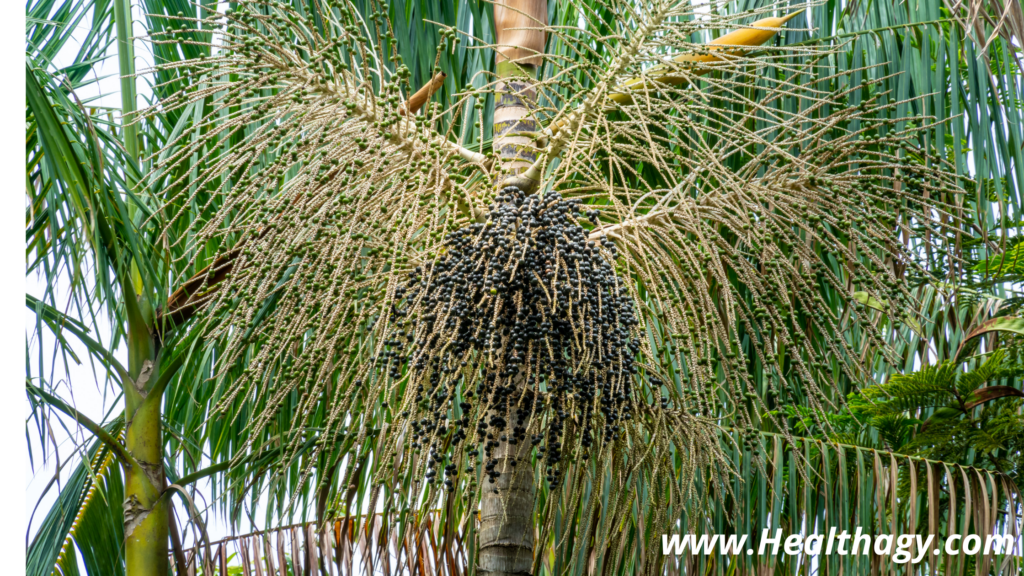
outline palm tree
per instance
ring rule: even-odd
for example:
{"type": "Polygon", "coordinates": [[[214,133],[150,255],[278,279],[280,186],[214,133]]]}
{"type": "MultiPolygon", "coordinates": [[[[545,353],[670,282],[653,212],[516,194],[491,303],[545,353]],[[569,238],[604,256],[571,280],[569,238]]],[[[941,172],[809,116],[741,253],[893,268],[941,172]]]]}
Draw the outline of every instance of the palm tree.
{"type": "MultiPolygon", "coordinates": [[[[70,280],[69,304],[50,293],[27,302],[65,350],[67,333],[82,341],[123,394],[124,413],[96,424],[57,395],[41,361],[26,383],[40,431],[53,410],[73,417],[96,438],[29,547],[33,573],[74,570],[78,547],[91,574],[124,568],[131,575],[188,570],[170,500],[179,496],[202,533],[191,485],[211,478],[221,511],[237,526],[261,503],[267,526],[313,521],[322,538],[352,542],[363,532],[404,544],[407,563],[424,552],[424,526],[450,551],[466,542],[464,563],[482,574],[660,571],[659,534],[684,528],[760,534],[761,526],[800,532],[801,523],[921,526],[917,504],[899,510],[895,477],[908,477],[929,502],[942,489],[977,510],[1012,506],[1013,485],[991,471],[886,454],[797,435],[779,405],[800,405],[823,424],[849,391],[898,371],[974,336],[962,323],[926,317],[935,290],[1001,249],[1018,213],[1019,93],[1011,39],[1017,19],[959,6],[846,6],[577,0],[432,3],[243,0],[226,11],[162,0],[143,2],[154,69],[135,70],[128,1],[61,7],[29,3],[27,271],[70,280]],[[122,118],[105,117],[75,98],[93,59],[115,41],[121,74],[122,118]],[[91,9],[95,25],[74,66],[58,72],[49,64],[66,39],[59,24],[79,22],[91,9]],[[151,106],[136,109],[137,79],[151,80],[151,106]],[[105,344],[92,335],[106,318],[114,340],[105,344]],[[129,353],[125,367],[112,354],[122,339],[129,353]]],[[[958,525],[952,513],[944,526],[928,517],[931,531],[992,530],[996,514],[958,525]]],[[[753,569],[755,559],[742,557],[685,570],[753,569]]],[[[313,538],[304,545],[325,563],[340,558],[313,538]]]]}

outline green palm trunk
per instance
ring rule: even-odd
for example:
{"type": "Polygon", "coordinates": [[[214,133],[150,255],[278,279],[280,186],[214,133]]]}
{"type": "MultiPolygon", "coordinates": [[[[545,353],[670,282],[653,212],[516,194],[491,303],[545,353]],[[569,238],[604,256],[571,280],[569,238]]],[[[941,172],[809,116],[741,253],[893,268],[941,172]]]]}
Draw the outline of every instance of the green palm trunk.
{"type": "Polygon", "coordinates": [[[126,394],[126,406],[134,418],[128,422],[126,445],[129,451],[137,457],[138,465],[129,466],[125,476],[125,489],[126,499],[124,503],[126,572],[129,576],[142,575],[167,575],[168,559],[168,524],[169,504],[161,495],[160,485],[165,474],[159,460],[162,443],[160,412],[160,402],[148,401],[136,393],[126,394]]]}
{"type": "Polygon", "coordinates": [[[126,416],[125,447],[134,460],[126,466],[124,512],[126,573],[130,576],[167,574],[168,556],[169,499],[162,496],[165,483],[161,414],[162,404],[162,389],[159,371],[159,345],[149,327],[145,312],[136,304],[135,294],[126,282],[124,299],[128,308],[128,326],[129,375],[132,381],[124,385],[125,411],[126,416]]]}
{"type": "MultiPolygon", "coordinates": [[[[126,422],[125,445],[134,462],[126,466],[124,512],[126,572],[128,576],[166,575],[168,566],[169,500],[162,497],[165,480],[162,431],[162,390],[154,390],[160,372],[159,345],[154,335],[151,309],[145,297],[137,297],[131,282],[122,282],[122,291],[128,314],[129,382],[124,384],[124,395],[126,422]]],[[[132,123],[136,109],[135,66],[130,2],[115,0],[113,6],[121,81],[122,119],[121,136],[128,156],[135,161],[139,160],[138,127],[132,123]]],[[[125,182],[130,189],[138,186],[132,177],[125,182]]],[[[130,206],[130,214],[135,214],[135,206],[130,206]]]]}

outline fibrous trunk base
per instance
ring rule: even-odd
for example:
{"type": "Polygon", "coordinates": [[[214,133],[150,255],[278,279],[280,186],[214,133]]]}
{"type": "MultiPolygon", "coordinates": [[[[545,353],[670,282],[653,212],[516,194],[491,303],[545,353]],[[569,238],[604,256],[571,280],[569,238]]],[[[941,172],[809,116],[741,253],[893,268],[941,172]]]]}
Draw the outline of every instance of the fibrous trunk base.
{"type": "Polygon", "coordinates": [[[493,484],[485,480],[482,486],[480,540],[480,549],[477,574],[481,576],[530,575],[533,559],[533,518],[535,495],[533,471],[530,465],[530,442],[521,442],[515,446],[503,443],[495,449],[493,456],[498,460],[497,469],[503,471],[493,484]],[[513,468],[508,462],[514,456],[520,464],[513,468]],[[512,454],[514,448],[518,453],[512,454]]]}

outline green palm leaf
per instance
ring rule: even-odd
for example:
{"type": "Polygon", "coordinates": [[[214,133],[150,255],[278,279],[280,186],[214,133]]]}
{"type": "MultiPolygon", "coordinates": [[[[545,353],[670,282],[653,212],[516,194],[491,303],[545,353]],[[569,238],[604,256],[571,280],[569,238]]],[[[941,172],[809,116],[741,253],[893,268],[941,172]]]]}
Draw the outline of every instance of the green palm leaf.
{"type": "MultiPolygon", "coordinates": [[[[121,503],[123,499],[123,480],[116,457],[101,441],[95,439],[84,453],[86,457],[77,464],[61,487],[57,499],[41,523],[28,549],[26,573],[38,576],[49,576],[59,570],[61,574],[78,574],[79,558],[90,575],[112,575],[123,573],[123,533],[121,521],[121,503]]],[[[124,422],[119,417],[103,428],[111,435],[119,436],[124,422]]]]}

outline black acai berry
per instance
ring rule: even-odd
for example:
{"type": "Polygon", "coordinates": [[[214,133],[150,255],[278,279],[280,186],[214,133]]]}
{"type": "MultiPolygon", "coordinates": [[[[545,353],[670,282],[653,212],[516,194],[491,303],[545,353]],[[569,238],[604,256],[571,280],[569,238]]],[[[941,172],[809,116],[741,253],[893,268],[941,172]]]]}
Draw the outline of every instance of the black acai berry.
{"type": "MultiPolygon", "coordinates": [[[[460,469],[454,462],[459,451],[470,458],[461,465],[469,471],[482,451],[484,473],[493,484],[504,469],[494,455],[501,446],[509,444],[508,455],[515,454],[520,443],[536,448],[552,485],[560,483],[564,446],[573,446],[584,456],[617,437],[633,400],[634,357],[640,346],[633,334],[638,323],[630,296],[615,275],[612,262],[617,257],[614,244],[604,238],[593,242],[576,220],[581,205],[554,192],[526,196],[516,187],[502,189],[484,224],[474,224],[452,232],[445,240],[446,252],[435,261],[412,270],[405,285],[394,289],[389,324],[392,328],[377,366],[378,374],[393,381],[409,376],[410,401],[402,405],[410,411],[414,446],[428,445],[433,463],[426,481],[440,483],[435,467],[444,464],[449,490],[460,469]],[[575,421],[573,438],[566,438],[566,420],[575,421]],[[475,444],[457,448],[467,438],[475,444]]],[[[597,211],[589,211],[586,217],[596,223],[597,211]]]]}

